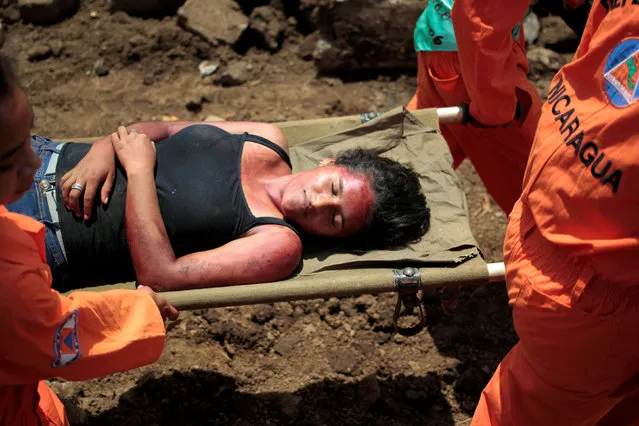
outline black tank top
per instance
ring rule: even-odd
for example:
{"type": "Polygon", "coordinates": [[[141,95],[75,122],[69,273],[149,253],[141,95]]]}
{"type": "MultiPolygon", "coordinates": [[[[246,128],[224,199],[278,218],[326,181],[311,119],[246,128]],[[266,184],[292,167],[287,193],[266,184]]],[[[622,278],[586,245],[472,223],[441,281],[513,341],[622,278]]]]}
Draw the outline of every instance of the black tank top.
{"type": "MultiPolygon", "coordinates": [[[[253,227],[264,224],[274,224],[288,227],[296,232],[294,228],[282,219],[271,217],[255,217],[250,211],[241,186],[240,170],[243,147],[246,141],[258,143],[275,151],[291,167],[287,152],[276,144],[258,136],[246,134],[235,135],[210,125],[192,125],[157,144],[157,161],[155,177],[160,210],[174,253],[178,256],[219,247],[235,239],[253,227]]],[[[54,283],[54,287],[84,285],[96,285],[134,280],[135,276],[127,244],[125,224],[126,174],[118,164],[112,195],[106,209],[97,201],[92,220],[85,222],[78,220],[59,203],[58,210],[62,235],[67,255],[68,265],[63,283],[54,283]]],[[[63,147],[56,170],[56,182],[88,153],[90,145],[69,143],[63,147]]]]}

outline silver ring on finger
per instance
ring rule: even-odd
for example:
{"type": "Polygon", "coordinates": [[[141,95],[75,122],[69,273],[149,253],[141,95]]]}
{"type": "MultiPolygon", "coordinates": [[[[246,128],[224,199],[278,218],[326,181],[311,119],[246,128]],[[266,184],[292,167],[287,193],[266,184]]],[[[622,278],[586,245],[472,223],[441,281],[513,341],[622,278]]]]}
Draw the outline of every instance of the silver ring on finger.
{"type": "Polygon", "coordinates": [[[128,132],[131,133],[139,133],[136,129],[132,129],[128,132]]]}
{"type": "Polygon", "coordinates": [[[71,189],[73,189],[77,190],[81,192],[84,192],[85,188],[84,185],[81,184],[76,182],[77,183],[75,183],[71,185],[71,189]]]}

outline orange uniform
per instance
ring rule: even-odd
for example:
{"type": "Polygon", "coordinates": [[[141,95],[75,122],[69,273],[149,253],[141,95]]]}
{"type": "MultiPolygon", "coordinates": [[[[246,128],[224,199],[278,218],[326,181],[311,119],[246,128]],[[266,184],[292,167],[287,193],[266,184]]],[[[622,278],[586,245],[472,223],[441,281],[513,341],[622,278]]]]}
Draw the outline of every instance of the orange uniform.
{"type": "Polygon", "coordinates": [[[418,51],[418,89],[406,109],[455,106],[464,103],[470,104],[470,113],[478,122],[490,127],[478,128],[471,125],[451,124],[442,125],[441,129],[453,156],[455,168],[468,156],[488,191],[502,209],[508,214],[521,193],[523,177],[540,112],[541,100],[536,90],[527,79],[528,66],[524,36],[513,37],[513,32],[526,13],[529,4],[513,6],[506,0],[484,0],[464,1],[456,0],[452,8],[454,31],[458,51],[418,51]],[[522,103],[525,116],[520,120],[513,121],[518,100],[522,103]]]}
{"type": "Polygon", "coordinates": [[[581,43],[572,62],[563,67],[554,79],[542,113],[524,180],[523,194],[511,214],[505,242],[506,279],[515,325],[520,341],[503,360],[482,395],[472,425],[639,425],[639,274],[639,84],[639,0],[602,0],[594,2],[581,43]]]}
{"type": "Polygon", "coordinates": [[[164,324],[156,304],[148,294],[139,291],[119,290],[104,292],[77,292],[65,297],[50,288],[51,274],[46,263],[43,225],[27,217],[9,212],[0,204],[0,311],[2,315],[0,322],[0,425],[68,425],[62,404],[42,380],[52,377],[60,377],[71,380],[84,380],[152,363],[159,357],[163,349],[165,333],[164,324]]]}

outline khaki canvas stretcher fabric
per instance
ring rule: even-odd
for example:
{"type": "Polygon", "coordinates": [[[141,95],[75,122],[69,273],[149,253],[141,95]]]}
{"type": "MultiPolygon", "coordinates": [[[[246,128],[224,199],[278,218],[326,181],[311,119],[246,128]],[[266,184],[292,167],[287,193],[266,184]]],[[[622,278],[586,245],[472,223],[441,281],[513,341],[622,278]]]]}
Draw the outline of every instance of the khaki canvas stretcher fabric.
{"type": "Polygon", "coordinates": [[[290,149],[294,172],[316,167],[321,160],[333,157],[345,150],[356,147],[382,149],[389,158],[411,165],[418,172],[431,212],[431,228],[420,242],[400,250],[380,250],[361,253],[353,253],[333,245],[323,248],[305,246],[304,262],[300,275],[310,275],[321,271],[378,267],[401,268],[407,266],[419,266],[453,264],[478,254],[477,244],[469,228],[466,199],[460,183],[452,167],[452,158],[445,142],[437,130],[424,125],[407,111],[400,107],[353,129],[330,135],[296,145],[290,149]]]}
{"type": "MultiPolygon", "coordinates": [[[[379,250],[355,254],[334,244],[324,247],[306,245],[303,262],[299,273],[286,281],[308,281],[309,286],[327,285],[331,294],[337,294],[340,283],[346,279],[352,285],[369,285],[371,280],[379,283],[380,291],[387,288],[387,283],[393,283],[392,269],[401,269],[408,266],[419,267],[424,275],[429,272],[424,269],[440,268],[441,282],[453,282],[457,279],[465,282],[481,281],[487,279],[486,267],[469,226],[466,199],[459,180],[452,168],[452,158],[446,144],[438,130],[422,123],[401,106],[355,128],[304,142],[293,141],[290,151],[294,171],[301,171],[316,167],[324,158],[330,158],[347,149],[357,147],[383,149],[388,157],[412,166],[418,172],[431,212],[431,226],[429,232],[418,242],[400,250],[379,250]],[[470,265],[457,275],[456,266],[462,263],[470,265]]],[[[102,286],[89,289],[94,292],[109,289],[117,286],[102,286]]],[[[437,119],[436,110],[432,109],[432,120],[423,120],[435,124],[437,119]]],[[[350,288],[344,295],[360,293],[350,288]]],[[[125,283],[116,287],[129,287],[134,283],[125,283]]]]}

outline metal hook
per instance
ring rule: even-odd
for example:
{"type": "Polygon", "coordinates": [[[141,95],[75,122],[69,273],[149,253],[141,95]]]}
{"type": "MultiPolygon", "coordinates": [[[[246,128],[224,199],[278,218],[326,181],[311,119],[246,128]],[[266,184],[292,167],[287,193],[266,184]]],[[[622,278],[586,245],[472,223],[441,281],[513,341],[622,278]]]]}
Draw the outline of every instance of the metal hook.
{"type": "Polygon", "coordinates": [[[394,270],[395,280],[395,286],[398,296],[393,316],[393,322],[395,331],[399,334],[405,336],[412,336],[423,330],[426,324],[426,317],[423,306],[420,299],[417,294],[421,287],[421,274],[418,268],[407,267],[402,270],[394,270]],[[406,309],[407,314],[412,314],[416,306],[419,310],[418,314],[419,318],[418,324],[408,327],[402,327],[398,325],[398,321],[401,316],[402,308],[402,304],[406,309]]]}
{"type": "Polygon", "coordinates": [[[393,316],[393,323],[395,332],[403,336],[414,336],[424,329],[426,325],[426,317],[423,305],[417,295],[418,294],[402,295],[398,294],[397,302],[395,308],[393,316]],[[418,313],[419,321],[415,324],[409,327],[401,327],[398,323],[399,318],[402,317],[401,310],[402,305],[404,305],[408,314],[411,314],[416,306],[418,307],[418,313]]]}

